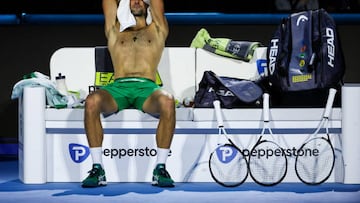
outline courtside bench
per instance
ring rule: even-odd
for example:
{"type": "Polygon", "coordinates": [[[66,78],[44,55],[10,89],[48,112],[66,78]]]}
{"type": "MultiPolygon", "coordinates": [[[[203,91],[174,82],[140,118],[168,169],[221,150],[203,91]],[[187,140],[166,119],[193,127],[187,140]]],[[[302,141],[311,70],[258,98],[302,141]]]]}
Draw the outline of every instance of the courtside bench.
{"type": "MultiPolygon", "coordinates": [[[[26,183],[69,182],[79,182],[85,177],[92,164],[83,124],[83,109],[73,108],[56,109],[47,107],[45,101],[45,92],[43,87],[24,88],[19,104],[19,160],[20,180],[26,183]]],[[[103,160],[109,182],[150,182],[156,154],[155,134],[158,120],[137,110],[128,109],[102,119],[104,129],[103,160]]],[[[188,97],[194,97],[199,83],[205,70],[212,70],[219,75],[243,78],[258,77],[258,68],[266,63],[266,48],[258,48],[255,52],[254,57],[249,63],[216,55],[212,53],[199,49],[185,47],[165,47],[159,66],[159,72],[165,89],[172,93],[180,101],[188,97]]],[[[212,182],[207,162],[210,153],[218,145],[217,126],[213,109],[201,109],[180,107],[176,109],[176,129],[167,165],[169,171],[176,182],[212,182]]],[[[360,129],[360,108],[356,103],[360,98],[360,86],[356,84],[346,84],[342,91],[342,108],[333,108],[331,115],[330,126],[331,137],[336,149],[336,167],[327,182],[360,183],[360,175],[358,171],[360,165],[359,136],[355,136],[360,129]]],[[[89,87],[94,84],[95,74],[95,47],[68,47],[57,50],[52,56],[50,62],[50,74],[52,81],[60,73],[66,76],[66,82],[69,90],[77,91],[82,90],[88,93],[89,87]]],[[[305,138],[316,128],[322,116],[323,108],[271,108],[271,114],[272,126],[279,135],[278,143],[287,149],[297,149],[305,138]]],[[[224,109],[223,113],[225,124],[230,134],[234,134],[234,140],[246,150],[250,150],[262,128],[262,113],[260,108],[224,109]]],[[[299,182],[294,171],[294,157],[290,157],[288,173],[283,182],[299,182]]],[[[247,181],[252,181],[249,177],[247,181]]]]}

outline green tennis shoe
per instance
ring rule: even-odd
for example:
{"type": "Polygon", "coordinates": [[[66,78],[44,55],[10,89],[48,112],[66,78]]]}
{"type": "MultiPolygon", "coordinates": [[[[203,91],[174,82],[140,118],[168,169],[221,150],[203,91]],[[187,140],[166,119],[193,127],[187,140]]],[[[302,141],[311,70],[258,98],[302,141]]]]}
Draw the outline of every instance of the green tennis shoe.
{"type": "Polygon", "coordinates": [[[100,164],[93,164],[93,168],[88,172],[89,174],[87,178],[82,181],[82,187],[86,187],[85,188],[89,187],[93,187],[106,186],[107,184],[106,180],[105,173],[104,169],[102,168],[100,164]]]}
{"type": "Polygon", "coordinates": [[[174,187],[174,182],[171,178],[165,167],[165,164],[157,164],[157,165],[153,171],[152,185],[154,186],[163,187],[174,187]]]}

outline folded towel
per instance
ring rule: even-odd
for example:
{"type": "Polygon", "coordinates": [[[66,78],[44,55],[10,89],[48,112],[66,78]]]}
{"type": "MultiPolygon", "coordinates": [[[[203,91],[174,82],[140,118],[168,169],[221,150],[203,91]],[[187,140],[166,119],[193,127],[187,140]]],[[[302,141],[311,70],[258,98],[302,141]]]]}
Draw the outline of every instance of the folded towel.
{"type": "Polygon", "coordinates": [[[235,41],[231,39],[227,38],[212,38],[209,34],[206,29],[202,28],[196,35],[192,42],[190,46],[197,48],[202,48],[208,51],[227,57],[229,57],[245,61],[247,62],[250,61],[256,48],[262,46],[260,42],[244,41],[235,41]]]}
{"type": "MultiPolygon", "coordinates": [[[[134,16],[131,12],[130,7],[130,0],[121,0],[118,7],[117,12],[117,16],[118,20],[120,23],[120,32],[121,32],[130,27],[132,27],[136,25],[136,20],[134,16]]],[[[152,20],[151,14],[150,12],[150,8],[149,6],[147,10],[147,14],[146,21],[147,25],[151,24],[152,20]]],[[[149,5],[150,4],[150,0],[144,0],[145,3],[149,5]]]]}

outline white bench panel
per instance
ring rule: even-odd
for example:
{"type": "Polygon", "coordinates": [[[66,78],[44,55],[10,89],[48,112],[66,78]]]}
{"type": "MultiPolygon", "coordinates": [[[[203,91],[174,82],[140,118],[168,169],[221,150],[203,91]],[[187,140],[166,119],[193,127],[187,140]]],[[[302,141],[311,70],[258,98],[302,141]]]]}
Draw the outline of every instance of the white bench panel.
{"type": "Polygon", "coordinates": [[[77,91],[81,90],[87,93],[89,92],[89,85],[93,85],[95,80],[95,48],[93,47],[89,48],[69,47],[59,49],[51,56],[50,63],[50,74],[51,80],[55,80],[56,76],[60,73],[66,76],[66,82],[68,90],[77,91]]]}
{"type": "Polygon", "coordinates": [[[163,87],[172,94],[180,101],[187,97],[194,97],[195,93],[195,48],[183,47],[168,47],[165,48],[160,62],[158,67],[159,73],[163,82],[163,87]]]}
{"type": "Polygon", "coordinates": [[[245,79],[252,79],[259,78],[258,65],[262,65],[263,68],[267,64],[258,64],[258,60],[266,60],[266,47],[260,47],[255,50],[253,58],[249,62],[245,62],[241,60],[234,59],[218,55],[202,49],[196,49],[196,90],[198,89],[198,85],[201,80],[203,76],[204,71],[212,70],[216,74],[220,76],[232,77],[236,78],[245,79]]]}

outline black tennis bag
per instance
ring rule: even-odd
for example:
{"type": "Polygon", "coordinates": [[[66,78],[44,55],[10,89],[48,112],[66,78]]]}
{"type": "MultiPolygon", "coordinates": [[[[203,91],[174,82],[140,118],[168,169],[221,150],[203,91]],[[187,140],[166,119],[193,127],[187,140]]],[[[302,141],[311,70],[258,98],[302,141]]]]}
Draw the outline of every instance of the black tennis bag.
{"type": "Polygon", "coordinates": [[[334,20],[323,8],[318,10],[301,12],[292,14],[288,17],[283,19],[269,43],[267,52],[268,66],[268,71],[269,75],[267,79],[268,84],[271,89],[284,92],[295,91],[309,90],[335,87],[342,84],[345,71],[345,63],[339,37],[334,20]]]}
{"type": "Polygon", "coordinates": [[[213,108],[213,100],[220,100],[222,108],[229,108],[254,107],[260,106],[261,102],[261,97],[263,92],[261,87],[259,85],[252,81],[229,77],[217,76],[214,72],[210,71],[204,71],[204,73],[201,81],[200,81],[198,90],[195,95],[194,102],[194,107],[199,108],[213,108]]]}

